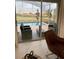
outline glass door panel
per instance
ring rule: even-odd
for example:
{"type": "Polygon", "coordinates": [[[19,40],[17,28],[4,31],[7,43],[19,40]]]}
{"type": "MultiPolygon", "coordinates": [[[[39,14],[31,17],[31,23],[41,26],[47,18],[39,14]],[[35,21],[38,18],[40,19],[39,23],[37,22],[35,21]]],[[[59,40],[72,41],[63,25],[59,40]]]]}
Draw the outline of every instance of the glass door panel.
{"type": "Polygon", "coordinates": [[[41,13],[40,12],[41,12],[41,9],[40,9],[41,8],[41,3],[37,1],[16,1],[16,21],[17,21],[17,30],[20,35],[20,38],[22,38],[20,39],[22,41],[22,40],[38,40],[39,39],[40,31],[39,31],[39,27],[42,25],[40,24],[40,16],[41,16],[41,13]],[[21,24],[22,26],[29,27],[29,29],[26,28],[25,32],[23,33],[23,30],[22,31],[20,27],[21,27],[21,24]],[[26,34],[25,32],[27,32],[26,34]],[[26,31],[27,30],[27,31],[26,31]]]}
{"type": "Polygon", "coordinates": [[[57,3],[44,2],[42,2],[42,32],[44,32],[51,29],[52,30],[56,32],[57,32],[57,13],[58,9],[57,11],[58,8],[57,3]]]}

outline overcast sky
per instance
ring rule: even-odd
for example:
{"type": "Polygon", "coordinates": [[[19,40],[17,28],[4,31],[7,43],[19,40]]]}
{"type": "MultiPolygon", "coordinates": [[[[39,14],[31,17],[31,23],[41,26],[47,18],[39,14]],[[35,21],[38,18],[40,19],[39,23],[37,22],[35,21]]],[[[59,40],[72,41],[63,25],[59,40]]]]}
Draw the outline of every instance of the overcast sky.
{"type": "MultiPolygon", "coordinates": [[[[37,2],[33,1],[35,2],[31,1],[23,1],[25,2],[20,1],[16,1],[16,12],[36,12],[36,11],[38,8],[40,12],[40,9],[41,3],[36,1],[37,2]]],[[[43,3],[43,8],[42,6],[43,11],[44,11],[49,9],[49,4],[50,4],[50,9],[54,10],[52,9],[54,9],[58,6],[57,5],[56,3],[48,3],[44,2],[43,3]]]]}

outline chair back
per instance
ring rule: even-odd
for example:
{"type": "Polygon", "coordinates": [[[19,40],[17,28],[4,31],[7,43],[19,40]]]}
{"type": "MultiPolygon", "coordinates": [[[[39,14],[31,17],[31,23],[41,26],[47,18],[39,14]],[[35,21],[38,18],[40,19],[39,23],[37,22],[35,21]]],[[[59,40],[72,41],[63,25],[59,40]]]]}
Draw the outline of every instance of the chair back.
{"type": "Polygon", "coordinates": [[[55,32],[53,30],[49,30],[44,33],[45,37],[48,47],[51,46],[51,42],[53,45],[56,41],[57,36],[55,32]]]}
{"type": "Polygon", "coordinates": [[[50,51],[51,51],[57,55],[62,58],[64,58],[64,38],[63,40],[57,36],[55,32],[53,30],[49,30],[45,32],[45,37],[47,45],[50,51]]]}

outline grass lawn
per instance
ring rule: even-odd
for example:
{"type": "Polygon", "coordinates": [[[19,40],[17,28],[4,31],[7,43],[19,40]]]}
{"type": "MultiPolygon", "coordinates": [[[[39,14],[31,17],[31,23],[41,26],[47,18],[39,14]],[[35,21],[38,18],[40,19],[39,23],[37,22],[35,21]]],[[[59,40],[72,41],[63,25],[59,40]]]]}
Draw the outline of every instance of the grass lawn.
{"type": "MultiPolygon", "coordinates": [[[[17,23],[18,22],[37,22],[37,21],[36,17],[32,16],[16,16],[17,23]]],[[[42,19],[43,22],[47,23],[49,18],[45,16],[42,18],[42,19]]],[[[39,19],[39,21],[40,21],[40,20],[39,19]]]]}

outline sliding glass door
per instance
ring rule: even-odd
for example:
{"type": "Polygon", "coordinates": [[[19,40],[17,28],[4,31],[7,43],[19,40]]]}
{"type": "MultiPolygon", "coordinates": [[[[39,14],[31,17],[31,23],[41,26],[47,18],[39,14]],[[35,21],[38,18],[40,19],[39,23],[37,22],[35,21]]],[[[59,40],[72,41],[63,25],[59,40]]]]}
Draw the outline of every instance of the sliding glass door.
{"type": "Polygon", "coordinates": [[[24,1],[20,0],[22,1],[16,1],[16,16],[17,26],[17,30],[19,34],[20,40],[19,38],[20,41],[25,40],[23,41],[28,40],[39,40],[43,38],[44,36],[44,32],[51,29],[55,31],[56,31],[57,27],[56,24],[57,26],[57,10],[58,8],[57,3],[53,3],[40,1],[24,1]],[[21,26],[23,26],[23,29],[21,29],[21,26]]]}
{"type": "Polygon", "coordinates": [[[44,25],[46,26],[42,25],[42,29],[44,32],[48,30],[55,30],[53,31],[57,32],[57,15],[58,11],[57,13],[58,9],[58,4],[56,3],[46,2],[42,2],[42,23],[46,24],[44,25]]]}

